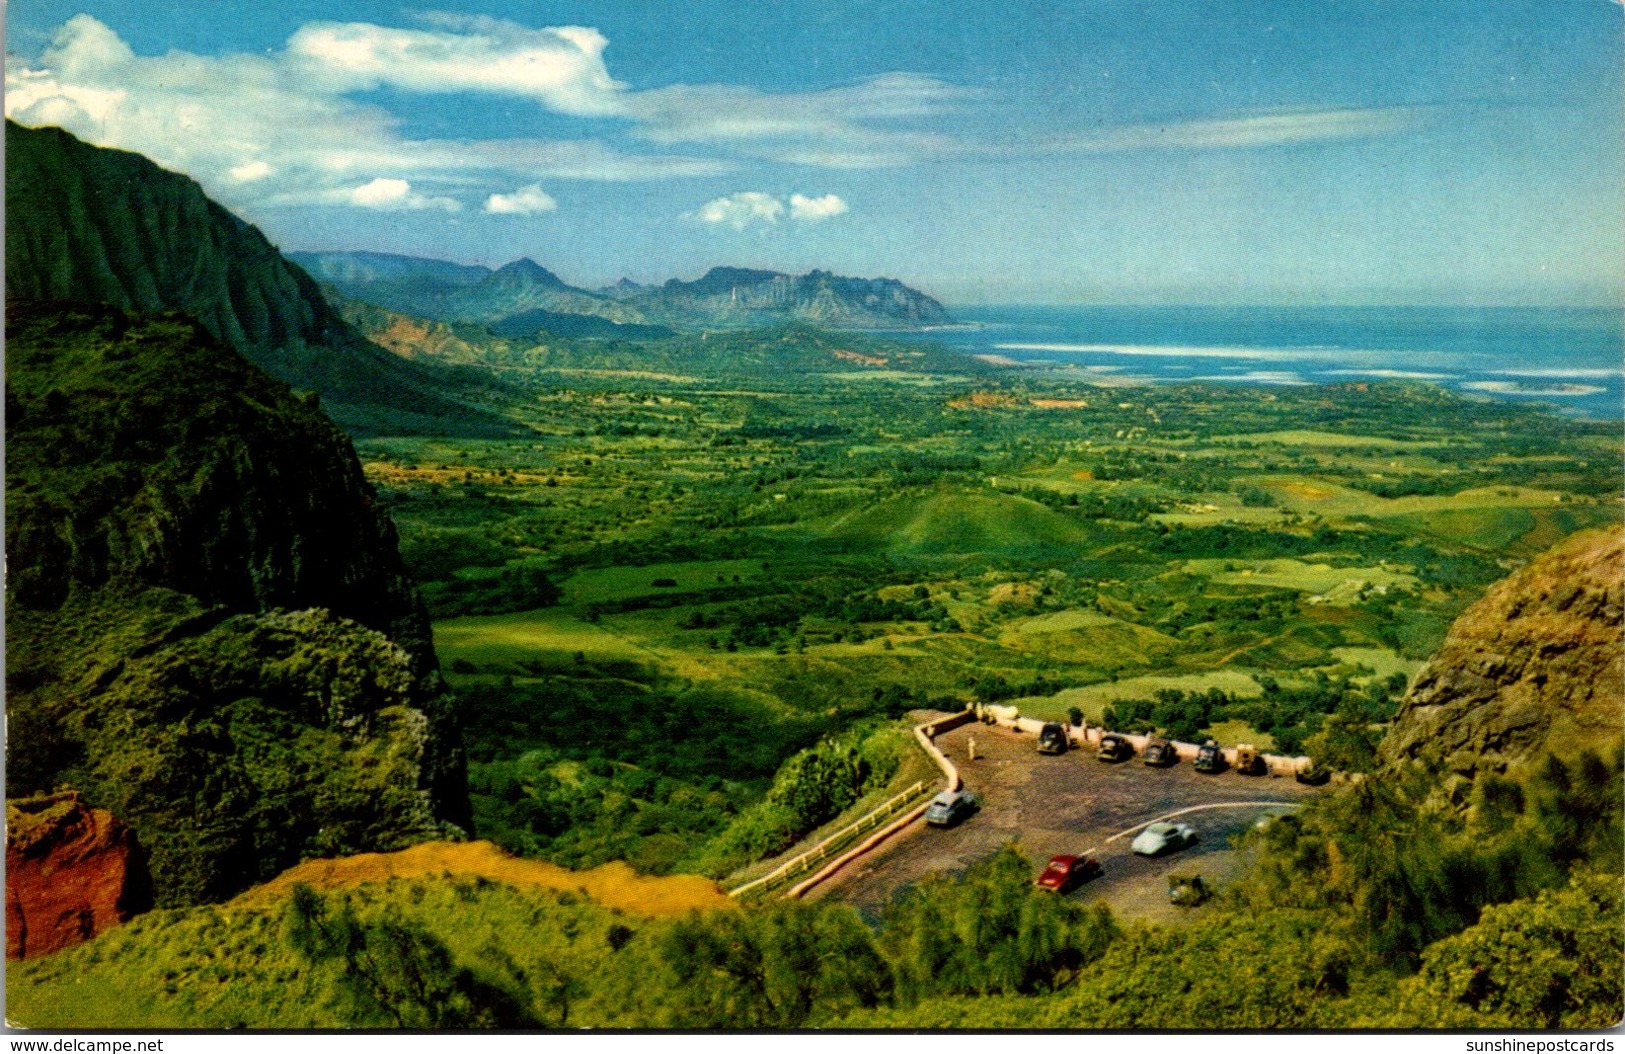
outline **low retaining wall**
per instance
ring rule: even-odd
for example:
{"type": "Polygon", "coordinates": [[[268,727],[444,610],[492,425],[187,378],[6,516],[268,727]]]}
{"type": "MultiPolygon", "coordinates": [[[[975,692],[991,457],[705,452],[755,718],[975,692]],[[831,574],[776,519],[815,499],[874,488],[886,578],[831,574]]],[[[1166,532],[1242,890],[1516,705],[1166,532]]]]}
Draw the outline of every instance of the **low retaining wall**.
{"type": "MultiPolygon", "coordinates": [[[[730,891],[728,896],[737,897],[822,862],[835,844],[862,830],[880,815],[895,810],[899,800],[926,792],[926,787],[921,782],[762,877],[730,891]]],[[[784,896],[796,898],[921,817],[930,803],[928,798],[853,847],[826,863],[814,874],[787,890],[784,896]]],[[[976,721],[976,714],[968,710],[935,721],[916,726],[914,732],[921,747],[944,773],[946,791],[957,791],[963,784],[956,767],[931,740],[937,735],[976,721]]]]}
{"type": "MultiPolygon", "coordinates": [[[[1021,717],[1015,707],[985,705],[970,711],[971,719],[1035,736],[1047,722],[1038,719],[1021,717]]],[[[1268,775],[1276,777],[1295,776],[1310,769],[1313,763],[1309,756],[1294,757],[1271,754],[1260,754],[1268,775]]],[[[1069,741],[1076,746],[1098,746],[1101,740],[1110,731],[1102,726],[1086,725],[1080,726],[1065,725],[1069,741]]],[[[1201,745],[1170,740],[1179,760],[1194,761],[1201,745]]],[[[1141,754],[1154,736],[1147,734],[1116,733],[1131,744],[1137,754],[1141,754]]],[[[1227,765],[1235,765],[1236,748],[1222,748],[1227,765]]]]}
{"type": "MultiPolygon", "coordinates": [[[[929,806],[929,799],[836,859],[812,876],[788,890],[786,897],[797,898],[847,865],[919,819],[929,806]]],[[[975,712],[967,710],[943,719],[916,726],[915,734],[922,748],[938,765],[945,777],[945,791],[959,790],[963,783],[956,767],[933,742],[934,737],[942,733],[977,721],[975,712]]]]}

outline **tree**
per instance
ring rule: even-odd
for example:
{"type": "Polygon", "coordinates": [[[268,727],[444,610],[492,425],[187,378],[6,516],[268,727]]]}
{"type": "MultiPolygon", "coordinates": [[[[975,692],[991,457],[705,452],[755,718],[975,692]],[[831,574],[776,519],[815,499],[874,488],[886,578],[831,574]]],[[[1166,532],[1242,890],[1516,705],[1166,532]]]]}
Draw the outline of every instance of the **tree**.
{"type": "Polygon", "coordinates": [[[1625,1019],[1625,930],[1622,926],[1621,884],[1618,875],[1588,871],[1575,877],[1566,889],[1544,891],[1534,898],[1486,908],[1478,924],[1431,947],[1424,955],[1420,973],[1402,983],[1396,1010],[1362,1023],[1385,1028],[1539,1029],[1592,1029],[1613,1027],[1625,1019]]]}

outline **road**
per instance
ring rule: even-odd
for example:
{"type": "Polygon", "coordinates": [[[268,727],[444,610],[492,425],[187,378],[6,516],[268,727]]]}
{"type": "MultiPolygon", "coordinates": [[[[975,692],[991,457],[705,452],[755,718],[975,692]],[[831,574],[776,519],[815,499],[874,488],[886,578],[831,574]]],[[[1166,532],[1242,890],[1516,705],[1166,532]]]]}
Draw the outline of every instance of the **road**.
{"type": "Polygon", "coordinates": [[[1246,864],[1229,845],[1229,838],[1269,815],[1281,813],[1321,792],[1289,778],[1247,777],[1231,772],[1202,776],[1187,761],[1168,769],[1150,769],[1137,759],[1117,764],[1101,763],[1089,749],[1051,757],[1037,754],[1035,736],[974,724],[941,735],[935,742],[959,768],[967,788],[980,797],[982,809],[958,826],[948,830],[915,824],[811,891],[807,897],[841,899],[871,911],[887,904],[901,889],[931,874],[959,872],[1013,842],[1038,867],[1052,855],[1088,853],[1103,861],[1103,875],[1069,895],[1084,902],[1102,898],[1121,916],[1171,921],[1191,916],[1167,902],[1167,875],[1199,873],[1211,884],[1225,882],[1246,864]],[[1191,848],[1155,859],[1136,856],[1129,849],[1133,827],[1188,809],[1176,820],[1195,826],[1201,837],[1191,848]],[[974,737],[978,759],[968,760],[968,746],[974,737]]]}

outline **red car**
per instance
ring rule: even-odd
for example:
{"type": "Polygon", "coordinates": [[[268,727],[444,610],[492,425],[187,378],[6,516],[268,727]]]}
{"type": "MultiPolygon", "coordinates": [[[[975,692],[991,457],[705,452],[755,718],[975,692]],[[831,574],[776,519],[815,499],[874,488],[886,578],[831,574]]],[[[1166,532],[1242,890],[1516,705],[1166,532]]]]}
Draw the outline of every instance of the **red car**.
{"type": "Polygon", "coordinates": [[[1101,873],[1101,864],[1092,857],[1082,856],[1059,855],[1052,858],[1035,883],[1037,887],[1063,894],[1101,873]]]}

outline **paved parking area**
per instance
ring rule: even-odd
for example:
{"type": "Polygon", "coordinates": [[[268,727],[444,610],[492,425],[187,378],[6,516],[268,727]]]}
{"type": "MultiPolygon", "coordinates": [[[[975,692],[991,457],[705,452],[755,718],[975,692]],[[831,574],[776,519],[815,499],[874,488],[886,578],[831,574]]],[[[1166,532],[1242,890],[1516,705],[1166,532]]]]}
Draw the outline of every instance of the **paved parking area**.
{"type": "Polygon", "coordinates": [[[1098,761],[1091,748],[1056,756],[1038,755],[1034,736],[975,723],[944,734],[935,741],[960,771],[966,786],[981,799],[981,810],[952,830],[916,824],[809,892],[809,898],[840,898],[869,911],[883,906],[905,887],[931,874],[957,872],[1013,843],[1038,867],[1052,855],[1088,853],[1103,861],[1103,874],[1069,895],[1083,902],[1104,899],[1118,915],[1170,921],[1192,915],[1167,903],[1167,875],[1198,873],[1211,884],[1225,882],[1245,865],[1228,839],[1269,815],[1282,813],[1322,792],[1289,778],[1245,777],[1230,771],[1215,775],[1198,774],[1187,761],[1167,769],[1149,768],[1136,759],[1114,765],[1098,761]],[[1115,837],[1127,829],[1182,810],[1192,810],[1175,818],[1196,828],[1201,836],[1193,847],[1158,858],[1137,857],[1129,850],[1132,834],[1115,837]],[[971,739],[975,740],[977,760],[967,758],[971,739]]]}

